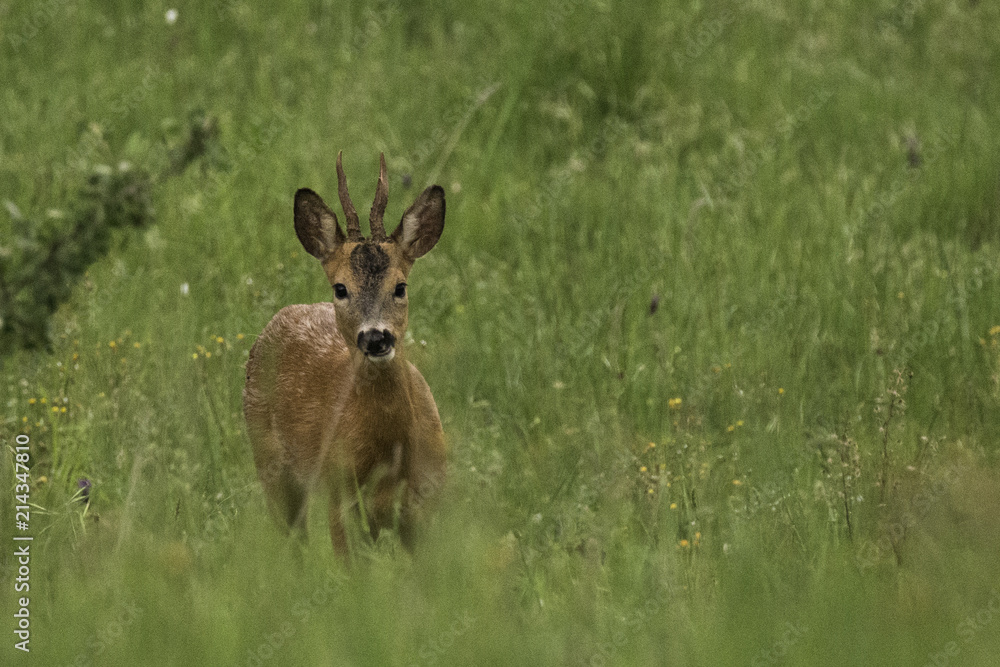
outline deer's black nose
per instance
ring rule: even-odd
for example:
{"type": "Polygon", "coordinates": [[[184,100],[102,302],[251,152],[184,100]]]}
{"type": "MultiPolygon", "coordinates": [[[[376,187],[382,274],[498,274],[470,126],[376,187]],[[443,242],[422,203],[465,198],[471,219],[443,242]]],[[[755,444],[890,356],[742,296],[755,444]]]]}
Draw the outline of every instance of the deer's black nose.
{"type": "Polygon", "coordinates": [[[388,330],[369,329],[359,333],[357,343],[358,347],[366,356],[375,357],[381,357],[386,355],[394,348],[395,338],[393,334],[388,330]]]}

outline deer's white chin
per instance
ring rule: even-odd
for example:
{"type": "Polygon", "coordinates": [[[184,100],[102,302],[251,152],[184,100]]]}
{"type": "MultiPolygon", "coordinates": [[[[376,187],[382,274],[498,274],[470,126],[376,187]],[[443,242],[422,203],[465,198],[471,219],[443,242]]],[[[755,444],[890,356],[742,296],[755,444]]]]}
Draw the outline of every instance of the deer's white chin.
{"type": "Polygon", "coordinates": [[[393,360],[395,353],[395,349],[396,348],[392,347],[385,353],[381,355],[365,355],[367,360],[373,363],[379,364],[388,362],[393,360]]]}

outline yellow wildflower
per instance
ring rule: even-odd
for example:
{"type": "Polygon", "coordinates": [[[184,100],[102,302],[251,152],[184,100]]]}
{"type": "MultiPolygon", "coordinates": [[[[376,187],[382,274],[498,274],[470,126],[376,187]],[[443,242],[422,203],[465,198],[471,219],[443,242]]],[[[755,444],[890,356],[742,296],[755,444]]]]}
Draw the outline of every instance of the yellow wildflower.
{"type": "Polygon", "coordinates": [[[741,480],[737,479],[734,479],[732,483],[735,486],[739,486],[742,484],[741,480]]]}
{"type": "Polygon", "coordinates": [[[644,473],[647,472],[647,467],[645,466],[641,466],[640,468],[640,472],[644,473]]]}
{"type": "Polygon", "coordinates": [[[1000,334],[1000,325],[996,325],[992,327],[991,327],[989,331],[989,335],[994,336],[1000,334]]]}
{"type": "Polygon", "coordinates": [[[116,341],[112,340],[113,341],[109,341],[109,347],[113,349],[117,347],[116,341]]]}
{"type": "Polygon", "coordinates": [[[37,401],[37,399],[33,397],[28,399],[29,404],[34,405],[37,401]]]}
{"type": "Polygon", "coordinates": [[[238,333],[236,337],[237,337],[238,340],[242,340],[244,338],[244,334],[240,333],[238,333]]]}
{"type": "Polygon", "coordinates": [[[675,503],[671,503],[669,507],[672,511],[673,510],[677,508],[677,504],[675,503]]]}
{"type": "Polygon", "coordinates": [[[735,430],[735,426],[734,425],[729,425],[727,428],[728,433],[729,432],[733,432],[735,430]]]}
{"type": "Polygon", "coordinates": [[[220,336],[219,336],[217,337],[216,338],[216,342],[220,344],[224,343],[224,338],[220,336]]]}
{"type": "Polygon", "coordinates": [[[781,395],[785,393],[785,390],[781,387],[779,387],[778,390],[778,394],[781,395]]]}
{"type": "Polygon", "coordinates": [[[681,540],[680,541],[680,546],[685,548],[689,547],[689,542],[687,539],[683,539],[681,540]]]}

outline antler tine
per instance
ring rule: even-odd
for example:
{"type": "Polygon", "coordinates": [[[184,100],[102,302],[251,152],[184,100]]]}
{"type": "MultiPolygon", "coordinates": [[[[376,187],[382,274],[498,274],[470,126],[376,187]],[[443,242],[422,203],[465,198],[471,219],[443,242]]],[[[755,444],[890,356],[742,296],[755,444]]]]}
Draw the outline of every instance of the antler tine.
{"type": "Polygon", "coordinates": [[[361,232],[359,218],[349,195],[345,176],[342,165],[342,150],[337,155],[336,166],[338,181],[338,192],[341,204],[345,214],[348,240],[358,242],[363,240],[361,232]]]}
{"type": "Polygon", "coordinates": [[[384,157],[384,153],[380,153],[380,173],[377,185],[375,197],[370,214],[371,240],[378,242],[383,242],[387,239],[384,227],[383,218],[388,199],[388,187],[386,163],[384,157]]]}

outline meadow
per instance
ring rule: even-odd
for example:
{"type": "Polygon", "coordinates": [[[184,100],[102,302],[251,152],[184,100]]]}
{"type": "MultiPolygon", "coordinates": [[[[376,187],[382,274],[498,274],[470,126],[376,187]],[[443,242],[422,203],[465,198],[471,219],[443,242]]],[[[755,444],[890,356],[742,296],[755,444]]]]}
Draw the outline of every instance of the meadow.
{"type": "Polygon", "coordinates": [[[971,0],[797,2],[640,0],[472,1],[145,2],[64,0],[24,3],[0,0],[0,227],[0,355],[2,663],[50,665],[994,665],[1000,643],[1000,8],[971,0]],[[449,446],[449,478],[438,507],[411,556],[391,533],[357,547],[349,570],[332,553],[321,498],[310,517],[310,540],[299,550],[272,523],[254,470],[241,412],[244,364],[257,333],[283,305],[331,300],[330,286],[294,235],[291,197],[304,186],[335,202],[334,158],[340,149],[358,210],[368,210],[383,150],[389,166],[388,229],[427,183],[441,183],[448,199],[444,235],[410,275],[408,354],[434,392],[449,446]],[[30,593],[16,592],[18,536],[30,536],[30,593]],[[16,649],[19,599],[30,595],[30,653],[16,649]],[[30,494],[18,488],[18,443],[29,442],[30,494]],[[30,501],[30,525],[17,528],[18,495],[30,501]],[[46,240],[65,239],[40,263],[46,240]]]}

